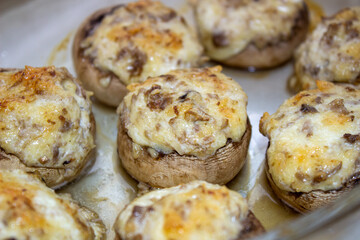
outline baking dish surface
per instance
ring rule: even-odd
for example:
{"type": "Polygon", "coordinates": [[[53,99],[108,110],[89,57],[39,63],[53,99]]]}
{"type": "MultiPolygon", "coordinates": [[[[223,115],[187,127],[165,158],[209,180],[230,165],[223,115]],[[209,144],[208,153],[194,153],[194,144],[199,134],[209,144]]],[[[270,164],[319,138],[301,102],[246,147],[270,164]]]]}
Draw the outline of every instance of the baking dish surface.
{"type": "MultiPolygon", "coordinates": [[[[336,206],[328,209],[321,210],[305,217],[299,218],[297,214],[280,203],[274,196],[269,189],[262,171],[264,158],[268,142],[258,131],[259,120],[264,112],[273,113],[285,99],[289,98],[292,94],[286,90],[286,82],[292,71],[292,63],[290,62],[277,68],[270,70],[254,72],[224,67],[224,73],[236,80],[248,95],[248,114],[253,127],[247,163],[238,175],[227,186],[249,198],[251,208],[267,229],[273,231],[260,238],[271,239],[282,237],[295,239],[318,229],[312,236],[316,239],[326,239],[349,238],[349,231],[353,237],[359,230],[347,224],[357,225],[354,221],[359,214],[355,209],[360,204],[360,191],[355,191],[336,206]],[[285,228],[281,227],[283,223],[296,218],[298,219],[285,228]],[[334,225],[326,225],[345,215],[348,216],[334,225]],[[303,228],[303,232],[299,230],[302,225],[307,225],[310,220],[313,228],[303,228]],[[335,231],[338,235],[331,235],[335,231]]],[[[47,1],[42,0],[0,1],[0,66],[9,68],[16,67],[22,68],[26,65],[35,66],[54,65],[58,67],[67,67],[71,73],[75,75],[71,54],[72,39],[78,26],[88,15],[101,8],[128,1],[109,0],[105,1],[89,0],[85,2],[80,0],[47,1]]],[[[97,147],[96,161],[93,167],[84,177],[59,191],[70,193],[82,204],[94,210],[100,215],[108,229],[108,239],[113,239],[114,235],[112,225],[119,211],[132,199],[136,196],[137,184],[124,170],[120,165],[116,149],[116,130],[117,116],[114,108],[109,108],[95,101],[93,109],[97,123],[96,143],[97,147]]],[[[331,15],[342,8],[359,4],[359,0],[318,0],[314,2],[319,4],[327,15],[331,15]]],[[[188,22],[193,23],[190,6],[184,1],[169,0],[163,2],[186,16],[188,22]]]]}

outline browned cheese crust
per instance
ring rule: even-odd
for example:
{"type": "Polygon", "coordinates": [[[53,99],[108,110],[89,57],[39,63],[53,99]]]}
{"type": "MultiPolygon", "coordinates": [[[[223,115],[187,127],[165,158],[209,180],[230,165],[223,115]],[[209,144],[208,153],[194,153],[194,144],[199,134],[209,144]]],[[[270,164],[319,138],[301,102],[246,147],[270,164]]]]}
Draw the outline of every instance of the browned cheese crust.
{"type": "Polygon", "coordinates": [[[194,180],[202,180],[216,184],[225,184],[235,177],[243,166],[246,160],[248,148],[251,136],[251,126],[249,121],[247,121],[247,128],[240,142],[234,142],[230,141],[223,147],[217,150],[215,154],[205,159],[200,159],[194,156],[180,155],[175,152],[168,154],[160,154],[157,158],[153,158],[149,153],[146,148],[142,147],[136,159],[130,150],[134,148],[132,139],[128,135],[124,125],[125,121],[122,117],[125,115],[120,113],[120,117],[118,125],[118,135],[117,139],[118,149],[118,153],[123,166],[131,176],[137,180],[148,184],[154,187],[169,187],[184,183],[190,182],[194,180]]]}

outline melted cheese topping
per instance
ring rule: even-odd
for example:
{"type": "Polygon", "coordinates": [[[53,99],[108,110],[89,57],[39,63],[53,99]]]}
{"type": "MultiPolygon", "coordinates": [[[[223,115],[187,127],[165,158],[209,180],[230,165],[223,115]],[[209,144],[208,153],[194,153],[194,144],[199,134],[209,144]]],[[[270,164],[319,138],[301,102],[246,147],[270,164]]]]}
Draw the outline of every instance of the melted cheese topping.
{"type": "Polygon", "coordinates": [[[173,69],[193,67],[199,64],[203,49],[194,33],[188,26],[183,18],[177,14],[174,10],[166,7],[159,2],[145,1],[139,1],[121,6],[112,13],[105,16],[101,23],[97,25],[92,35],[88,37],[81,43],[85,56],[92,58],[95,66],[100,69],[106,72],[112,72],[126,85],[133,82],[142,82],[149,76],[157,76],[173,69]]]}
{"type": "Polygon", "coordinates": [[[196,181],[185,185],[154,191],[146,194],[136,199],[121,212],[115,224],[115,229],[122,239],[135,239],[137,236],[144,240],[153,239],[161,240],[166,239],[179,239],[183,240],[198,239],[236,239],[243,228],[241,222],[248,216],[248,207],[244,198],[239,194],[224,187],[219,186],[200,181],[196,181]]]}
{"type": "Polygon", "coordinates": [[[299,89],[311,89],[316,87],[316,79],[337,82],[360,82],[360,7],[353,7],[342,11],[330,18],[325,18],[317,27],[302,45],[297,49],[295,56],[295,77],[293,81],[297,84],[299,89]]]}
{"type": "Polygon", "coordinates": [[[39,180],[21,171],[15,171],[11,172],[5,171],[0,171],[0,234],[2,239],[81,239],[95,239],[91,228],[86,221],[84,222],[77,205],[56,195],[54,191],[48,188],[39,180]]]}
{"type": "Polygon", "coordinates": [[[25,165],[33,167],[66,168],[74,168],[80,164],[94,146],[94,140],[90,128],[90,123],[91,103],[89,99],[89,93],[84,97],[81,89],[65,69],[56,69],[52,67],[37,68],[27,67],[23,70],[19,71],[10,71],[0,72],[0,147],[4,149],[6,153],[16,155],[25,165]]]}
{"type": "Polygon", "coordinates": [[[175,70],[158,77],[150,78],[142,84],[133,84],[128,87],[131,92],[125,97],[119,108],[120,113],[125,114],[125,127],[129,136],[136,144],[153,148],[158,152],[170,153],[174,150],[181,155],[192,155],[202,158],[214,154],[216,150],[226,145],[228,139],[238,143],[246,130],[247,115],[246,111],[247,97],[240,86],[235,81],[221,73],[221,66],[212,68],[179,70],[175,70]]]}
{"type": "Polygon", "coordinates": [[[232,0],[197,0],[196,7],[196,17],[198,24],[202,41],[206,48],[208,55],[215,60],[224,60],[240,52],[252,43],[259,49],[266,47],[269,44],[278,42],[291,36],[294,25],[300,11],[304,9],[304,2],[301,0],[240,0],[236,1],[232,0]]]}
{"type": "Polygon", "coordinates": [[[318,89],[302,92],[284,102],[276,112],[272,115],[265,113],[261,120],[260,131],[271,140],[267,153],[269,171],[276,185],[283,190],[297,192],[309,192],[313,190],[329,190],[338,189],[357,172],[359,172],[360,132],[360,89],[349,86],[338,86],[328,82],[318,82],[318,89]]]}

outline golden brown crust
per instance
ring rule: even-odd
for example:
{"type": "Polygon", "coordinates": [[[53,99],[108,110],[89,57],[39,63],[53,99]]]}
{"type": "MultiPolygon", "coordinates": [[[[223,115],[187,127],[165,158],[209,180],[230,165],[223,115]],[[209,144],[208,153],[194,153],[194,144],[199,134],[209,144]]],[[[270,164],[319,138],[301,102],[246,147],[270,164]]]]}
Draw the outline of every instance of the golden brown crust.
{"type": "Polygon", "coordinates": [[[132,154],[133,145],[133,141],[128,135],[125,128],[125,122],[123,118],[124,114],[120,113],[117,142],[118,148],[118,154],[123,166],[131,176],[137,180],[148,184],[153,187],[169,187],[195,180],[203,180],[211,183],[220,184],[225,184],[231,180],[240,170],[244,164],[246,159],[249,144],[251,136],[251,126],[249,121],[247,121],[247,128],[240,142],[230,142],[225,146],[217,150],[213,156],[203,160],[193,156],[181,155],[177,153],[173,153],[162,155],[155,159],[148,153],[147,149],[142,148],[136,159],[132,154]]]}
{"type": "MultiPolygon", "coordinates": [[[[72,181],[91,167],[94,162],[95,158],[95,148],[92,149],[82,161],[79,161],[80,164],[72,168],[59,168],[37,167],[31,167],[26,165],[23,161],[13,154],[9,154],[4,151],[0,145],[0,169],[8,170],[12,170],[17,169],[23,170],[28,173],[35,173],[39,175],[43,180],[48,187],[54,188],[58,188],[72,181]]],[[[82,96],[86,96],[86,93],[84,89],[78,79],[74,78],[65,68],[59,68],[60,71],[64,71],[68,78],[72,80],[77,86],[82,96]]],[[[96,129],[96,125],[94,116],[92,112],[90,114],[90,132],[94,140],[95,139],[96,129]]],[[[22,69],[14,68],[0,68],[0,72],[12,72],[19,71],[22,69]]]]}
{"type": "Polygon", "coordinates": [[[88,36],[89,32],[93,29],[96,24],[100,22],[105,15],[109,14],[123,5],[118,5],[98,10],[87,18],[80,26],[76,34],[74,39],[72,53],[75,69],[80,80],[85,88],[89,90],[94,92],[96,97],[102,102],[108,105],[116,107],[128,91],[125,86],[118,77],[113,74],[103,72],[96,68],[93,64],[89,58],[84,56],[83,51],[80,46],[80,43],[88,36]],[[99,80],[105,77],[110,77],[110,81],[109,86],[103,87],[99,84],[99,80]]]}
{"type": "MultiPolygon", "coordinates": [[[[92,149],[83,161],[75,168],[70,169],[68,168],[57,168],[35,167],[30,167],[23,163],[19,158],[12,154],[8,154],[0,147],[0,169],[9,170],[19,169],[24,171],[28,173],[35,173],[39,175],[43,180],[48,187],[54,188],[58,188],[72,181],[80,175],[85,172],[84,170],[88,169],[94,162],[95,158],[95,148],[92,149]]],[[[90,131],[95,139],[95,134],[96,130],[95,119],[92,113],[90,117],[91,121],[91,127],[90,131]]]]}
{"type": "Polygon", "coordinates": [[[309,23],[309,15],[307,7],[305,3],[304,6],[299,12],[298,16],[295,20],[291,35],[286,39],[273,41],[273,43],[269,43],[268,45],[261,49],[257,48],[255,44],[251,43],[242,51],[229,58],[222,61],[221,62],[229,66],[244,68],[252,67],[258,69],[263,69],[272,68],[280,65],[284,63],[289,60],[292,56],[294,51],[306,37],[308,31],[309,23]]]}
{"type": "Polygon", "coordinates": [[[356,174],[352,177],[344,184],[342,188],[334,190],[326,191],[318,190],[314,190],[310,192],[291,192],[280,189],[274,182],[270,173],[267,160],[266,158],[266,165],[265,170],[267,177],[271,187],[276,195],[287,205],[297,211],[301,213],[305,213],[310,212],[329,204],[335,201],[339,198],[344,194],[348,192],[352,189],[359,183],[360,177],[360,173],[356,174]]]}

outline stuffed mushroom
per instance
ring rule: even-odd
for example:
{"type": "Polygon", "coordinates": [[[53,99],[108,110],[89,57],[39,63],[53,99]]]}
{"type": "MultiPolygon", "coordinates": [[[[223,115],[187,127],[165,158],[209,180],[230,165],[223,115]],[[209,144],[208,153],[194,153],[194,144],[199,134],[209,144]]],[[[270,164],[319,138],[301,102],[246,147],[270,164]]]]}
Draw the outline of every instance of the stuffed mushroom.
{"type": "Polygon", "coordinates": [[[230,66],[245,68],[254,68],[259,69],[275,67],[283,63],[291,58],[294,50],[305,38],[308,30],[309,20],[307,5],[301,0],[291,0],[287,1],[275,0],[210,0],[195,0],[194,6],[197,23],[202,42],[205,47],[207,55],[214,60],[230,66]]]}
{"type": "Polygon", "coordinates": [[[360,81],[360,7],[352,7],[340,11],[332,17],[324,18],[323,20],[300,47],[295,51],[294,76],[289,81],[289,87],[293,92],[316,88],[316,80],[323,80],[338,83],[345,83],[358,84],[360,81]]]}
{"type": "Polygon", "coordinates": [[[301,92],[283,103],[273,115],[264,114],[260,122],[260,132],[269,138],[269,145],[266,155],[266,170],[269,181],[276,194],[287,204],[299,212],[306,212],[314,210],[338,199],[341,195],[350,190],[358,183],[360,171],[359,159],[360,139],[360,88],[349,85],[337,85],[324,81],[317,81],[318,89],[301,92]]]}
{"type": "Polygon", "coordinates": [[[213,68],[175,70],[161,76],[149,78],[144,83],[128,85],[130,91],[118,109],[119,116],[118,133],[118,151],[123,167],[138,181],[146,183],[153,187],[168,187],[198,179],[219,184],[224,184],[231,180],[241,169],[246,159],[251,133],[251,127],[246,113],[247,97],[238,83],[221,73],[221,67],[211,67],[213,68]]]}
{"type": "Polygon", "coordinates": [[[144,81],[147,77],[160,75],[172,69],[195,67],[202,62],[203,49],[194,32],[188,25],[183,17],[172,9],[165,6],[161,3],[144,0],[136,2],[114,6],[99,10],[86,19],[77,31],[73,45],[73,58],[76,72],[86,89],[93,91],[97,99],[108,105],[117,107],[127,91],[126,86],[131,83],[144,81]]]}
{"type": "Polygon", "coordinates": [[[28,172],[38,172],[49,187],[58,187],[76,178],[84,167],[92,162],[94,149],[95,121],[91,109],[90,93],[84,90],[65,68],[45,67],[31,67],[27,66],[23,69],[0,69],[0,169],[22,169],[28,172]]]}

